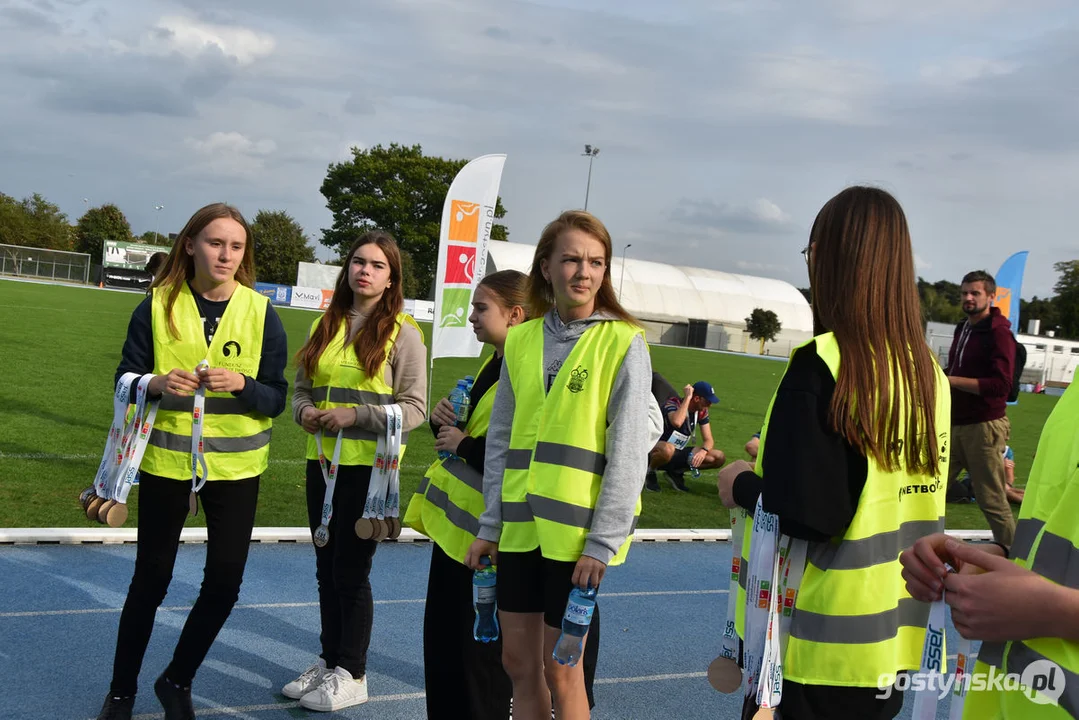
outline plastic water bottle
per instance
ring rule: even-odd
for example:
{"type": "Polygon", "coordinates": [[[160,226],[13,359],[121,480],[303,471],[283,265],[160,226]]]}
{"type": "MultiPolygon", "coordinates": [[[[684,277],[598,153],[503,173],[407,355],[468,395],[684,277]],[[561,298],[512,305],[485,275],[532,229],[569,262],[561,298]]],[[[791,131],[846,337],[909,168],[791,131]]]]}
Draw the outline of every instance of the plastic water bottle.
{"type": "Polygon", "coordinates": [[[589,628],[595,605],[596,590],[591,588],[584,591],[575,586],[570,592],[562,623],[562,632],[557,642],[552,655],[557,662],[564,665],[576,666],[581,657],[583,649],[582,641],[589,628]]]}
{"type": "MultiPolygon", "coordinates": [[[[456,427],[463,428],[467,420],[469,412],[470,400],[467,387],[466,379],[458,380],[456,387],[451,392],[448,399],[452,406],[456,419],[456,427]]],[[[443,450],[438,452],[440,459],[446,459],[454,456],[451,452],[443,450]]]]}
{"type": "Polygon", "coordinates": [[[474,382],[474,377],[470,375],[464,377],[466,384],[466,388],[469,394],[471,393],[474,382]]]}
{"type": "Polygon", "coordinates": [[[691,467],[691,472],[693,477],[696,478],[700,478],[701,475],[700,470],[698,467],[691,467]]]}
{"type": "Polygon", "coordinates": [[[473,581],[473,591],[475,615],[474,630],[474,639],[484,643],[488,643],[498,639],[500,630],[497,618],[496,585],[496,570],[491,566],[489,557],[485,557],[480,560],[483,568],[474,572],[473,581]]]}

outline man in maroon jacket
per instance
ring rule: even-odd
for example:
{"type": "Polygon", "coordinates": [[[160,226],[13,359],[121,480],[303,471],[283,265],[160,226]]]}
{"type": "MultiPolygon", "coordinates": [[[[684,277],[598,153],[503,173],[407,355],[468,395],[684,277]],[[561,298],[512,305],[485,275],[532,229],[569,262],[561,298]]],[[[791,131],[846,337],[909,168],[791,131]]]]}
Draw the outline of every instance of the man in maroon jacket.
{"type": "Polygon", "coordinates": [[[946,370],[952,389],[952,419],[948,494],[956,493],[958,476],[963,469],[968,470],[975,497],[989,524],[996,542],[1010,547],[1014,538],[1015,522],[1006,494],[1006,478],[1003,455],[1010,432],[1010,423],[1005,413],[1006,403],[1012,384],[1016,345],[1009,322],[992,303],[995,299],[996,285],[994,278],[984,271],[973,271],[964,276],[961,287],[962,307],[968,318],[956,327],[946,370]]]}

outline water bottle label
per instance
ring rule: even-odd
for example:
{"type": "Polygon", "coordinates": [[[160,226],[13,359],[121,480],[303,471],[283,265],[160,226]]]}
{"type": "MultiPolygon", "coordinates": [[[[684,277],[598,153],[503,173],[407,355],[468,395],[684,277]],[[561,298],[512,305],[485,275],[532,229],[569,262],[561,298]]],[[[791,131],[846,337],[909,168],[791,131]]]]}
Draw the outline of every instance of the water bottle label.
{"type": "Polygon", "coordinates": [[[485,587],[475,586],[475,602],[478,604],[493,604],[496,602],[497,592],[495,587],[485,587]]]}
{"type": "Polygon", "coordinates": [[[569,600],[565,614],[565,619],[579,625],[590,625],[594,605],[590,604],[586,605],[569,600]]]}

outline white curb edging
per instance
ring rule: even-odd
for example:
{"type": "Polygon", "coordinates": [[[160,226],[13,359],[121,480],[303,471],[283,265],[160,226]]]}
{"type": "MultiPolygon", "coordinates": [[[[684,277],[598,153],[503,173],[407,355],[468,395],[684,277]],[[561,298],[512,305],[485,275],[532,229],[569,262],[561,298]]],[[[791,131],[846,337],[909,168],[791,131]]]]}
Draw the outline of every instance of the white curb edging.
{"type": "MultiPolygon", "coordinates": [[[[134,543],[137,539],[137,528],[123,528],[115,529],[104,527],[100,528],[0,528],[0,544],[117,544],[134,543]]],[[[730,542],[730,529],[641,529],[634,534],[635,542],[730,542]]],[[[311,543],[310,530],[305,527],[255,527],[252,536],[252,542],[271,543],[280,542],[311,543]]],[[[989,530],[946,530],[949,535],[961,540],[984,541],[993,540],[989,530]]],[[[181,533],[180,541],[184,543],[205,543],[207,538],[206,528],[185,528],[181,533]]],[[[429,542],[428,538],[409,528],[404,528],[396,542],[408,543],[429,542]]]]}

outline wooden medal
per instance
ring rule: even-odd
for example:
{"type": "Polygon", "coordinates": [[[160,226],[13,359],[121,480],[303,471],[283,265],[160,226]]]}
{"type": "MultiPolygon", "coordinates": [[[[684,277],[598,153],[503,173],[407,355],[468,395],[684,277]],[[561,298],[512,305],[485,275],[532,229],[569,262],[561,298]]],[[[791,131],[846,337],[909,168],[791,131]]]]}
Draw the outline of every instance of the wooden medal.
{"type": "Polygon", "coordinates": [[[360,539],[371,540],[376,532],[371,518],[364,518],[362,517],[355,522],[355,533],[360,539]]]}
{"type": "Polygon", "coordinates": [[[386,520],[374,519],[371,521],[375,528],[375,533],[372,538],[375,542],[380,542],[388,538],[389,532],[389,526],[386,520]]]}
{"type": "Polygon", "coordinates": [[[115,529],[124,525],[128,517],[128,509],[125,503],[116,502],[109,509],[106,514],[106,524],[110,527],[115,529]]]}
{"type": "Polygon", "coordinates": [[[726,657],[716,657],[708,667],[707,676],[709,682],[714,689],[725,694],[731,694],[738,690],[742,682],[742,670],[734,660],[726,657]]]}
{"type": "Polygon", "coordinates": [[[386,519],[389,526],[388,539],[399,539],[402,529],[402,525],[400,519],[395,517],[386,519]]]}
{"type": "Polygon", "coordinates": [[[110,509],[116,504],[116,500],[107,500],[98,507],[98,511],[96,519],[102,524],[106,524],[107,515],[110,509]]]}
{"type": "Polygon", "coordinates": [[[770,708],[766,708],[760,707],[752,717],[752,720],[774,720],[774,710],[770,708]]]}
{"type": "Polygon", "coordinates": [[[86,516],[89,521],[96,521],[98,518],[98,510],[106,501],[105,499],[99,496],[95,495],[89,502],[86,509],[86,516]]]}
{"type": "Polygon", "coordinates": [[[96,496],[96,491],[94,486],[90,486],[81,492],[79,498],[80,503],[85,513],[92,498],[96,496]]]}
{"type": "Polygon", "coordinates": [[[329,529],[325,524],[321,524],[313,533],[313,542],[317,547],[322,548],[328,544],[330,538],[329,529]]]}
{"type": "Polygon", "coordinates": [[[198,515],[198,501],[196,492],[191,492],[189,496],[189,515],[193,517],[198,515]]]}

